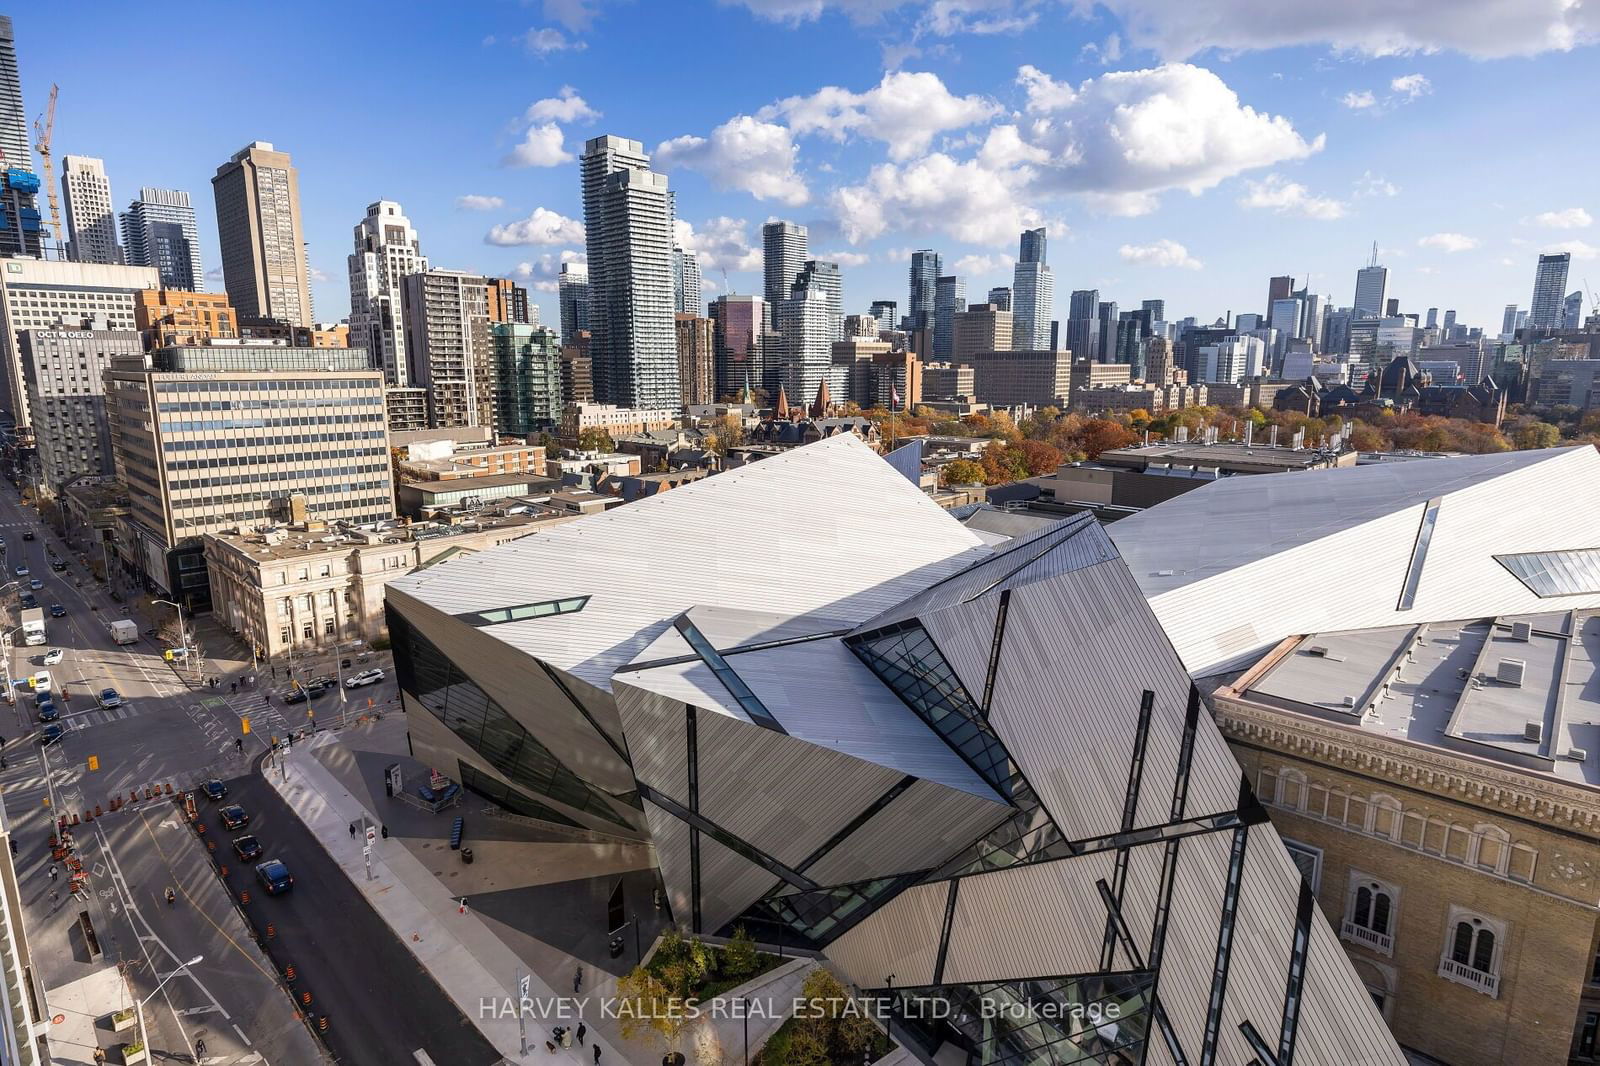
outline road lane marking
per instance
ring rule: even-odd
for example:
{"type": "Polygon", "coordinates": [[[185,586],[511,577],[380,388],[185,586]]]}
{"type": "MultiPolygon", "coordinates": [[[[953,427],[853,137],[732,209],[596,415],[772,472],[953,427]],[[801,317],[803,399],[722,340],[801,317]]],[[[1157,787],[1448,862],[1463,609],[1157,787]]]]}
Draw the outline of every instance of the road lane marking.
{"type": "Polygon", "coordinates": [[[233,1026],[234,1031],[247,1046],[253,1046],[252,1042],[239,1026],[235,1023],[233,1026]]]}
{"type": "Polygon", "coordinates": [[[433,1061],[424,1050],[418,1049],[414,1051],[414,1057],[420,1066],[435,1066],[433,1061]]]}

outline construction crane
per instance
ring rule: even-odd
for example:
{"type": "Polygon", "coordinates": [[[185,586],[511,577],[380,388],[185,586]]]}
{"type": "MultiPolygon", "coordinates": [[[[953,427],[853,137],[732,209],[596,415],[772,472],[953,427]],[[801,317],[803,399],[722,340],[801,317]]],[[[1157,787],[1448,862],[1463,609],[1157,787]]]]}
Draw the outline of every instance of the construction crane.
{"type": "Polygon", "coordinates": [[[62,244],[63,238],[58,195],[54,179],[51,152],[51,143],[58,91],[58,85],[52,84],[46,113],[43,119],[35,118],[36,149],[41,159],[53,230],[58,247],[62,244]]]}

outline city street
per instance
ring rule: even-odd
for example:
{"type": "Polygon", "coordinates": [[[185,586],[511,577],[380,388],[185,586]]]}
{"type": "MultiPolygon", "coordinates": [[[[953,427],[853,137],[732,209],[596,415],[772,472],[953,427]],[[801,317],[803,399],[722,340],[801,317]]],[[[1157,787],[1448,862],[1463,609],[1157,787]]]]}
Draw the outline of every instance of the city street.
{"type": "MultiPolygon", "coordinates": [[[[47,642],[40,646],[22,646],[15,584],[2,593],[16,701],[0,708],[0,794],[19,849],[15,857],[39,984],[46,990],[62,988],[108,966],[121,965],[127,977],[126,1006],[139,999],[153,1057],[181,1062],[309,1064],[331,1060],[311,1031],[320,1015],[330,1015],[328,1038],[343,1063],[409,1062],[414,1049],[429,1048],[437,1062],[492,1062],[481,1037],[428,979],[300,824],[250,772],[252,762],[293,729],[332,727],[395,694],[392,675],[376,685],[287,707],[288,667],[261,667],[252,686],[249,653],[203,618],[195,628],[205,661],[167,664],[146,628],[174,612],[149,600],[116,602],[14,492],[0,488],[5,582],[16,582],[19,564],[44,585],[33,593],[45,614],[47,642]],[[175,795],[211,777],[224,778],[260,812],[249,829],[282,850],[300,884],[288,897],[269,898],[256,891],[252,864],[238,864],[208,802],[200,807],[209,832],[199,836],[180,814],[175,795]],[[58,814],[81,819],[71,836],[88,882],[82,899],[69,896],[65,866],[52,862],[48,845],[58,814]],[[64,734],[45,746],[27,676],[49,669],[64,734]],[[113,642],[106,623],[125,616],[139,624],[140,640],[122,647],[113,642]],[[85,911],[104,954],[90,952],[77,917],[85,911]],[[294,962],[300,980],[287,990],[277,974],[285,960],[294,962]],[[120,706],[100,707],[95,695],[109,686],[123,698],[120,706]],[[227,858],[227,884],[218,878],[208,842],[227,858]],[[70,563],[63,573],[50,570],[50,550],[70,563]],[[61,661],[45,667],[43,657],[52,648],[64,652],[61,661]],[[399,1019],[391,1007],[397,996],[409,1007],[399,1019]],[[309,1006],[292,999],[308,989],[315,997],[309,1006]],[[197,677],[219,676],[218,686],[202,685],[197,677]],[[65,617],[50,616],[52,603],[66,608],[65,617]]],[[[59,1063],[90,1062],[92,1047],[53,1044],[59,1063]]],[[[330,656],[297,663],[296,677],[337,672],[330,656]]],[[[113,1034],[102,1022],[93,1037],[107,1049],[135,1038],[132,1032],[113,1034]]]]}

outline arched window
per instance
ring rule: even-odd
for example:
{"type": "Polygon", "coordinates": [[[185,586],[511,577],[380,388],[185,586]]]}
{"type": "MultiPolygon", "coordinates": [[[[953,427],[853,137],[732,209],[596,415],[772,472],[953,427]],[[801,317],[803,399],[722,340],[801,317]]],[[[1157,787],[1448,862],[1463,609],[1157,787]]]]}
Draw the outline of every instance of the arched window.
{"type": "Polygon", "coordinates": [[[1510,851],[1510,837],[1506,831],[1493,825],[1479,824],[1474,828],[1475,844],[1472,864],[1481,869],[1503,874],[1506,870],[1510,851]]]}
{"type": "Polygon", "coordinates": [[[1306,790],[1306,775],[1299,770],[1284,768],[1279,771],[1277,782],[1277,791],[1276,802],[1278,806],[1292,810],[1300,810],[1304,806],[1306,790]]]}
{"type": "Polygon", "coordinates": [[[1339,932],[1342,938],[1384,955],[1391,955],[1396,928],[1396,918],[1399,889],[1352,868],[1347,888],[1345,918],[1339,932]]]}
{"type": "Polygon", "coordinates": [[[1452,944],[1451,958],[1457,963],[1485,974],[1495,974],[1495,963],[1496,933],[1479,917],[1461,917],[1455,923],[1452,944]]]}
{"type": "Polygon", "coordinates": [[[1371,797],[1368,809],[1369,822],[1368,830],[1379,837],[1392,840],[1399,839],[1403,815],[1400,802],[1392,796],[1384,794],[1377,794],[1371,797]]]}

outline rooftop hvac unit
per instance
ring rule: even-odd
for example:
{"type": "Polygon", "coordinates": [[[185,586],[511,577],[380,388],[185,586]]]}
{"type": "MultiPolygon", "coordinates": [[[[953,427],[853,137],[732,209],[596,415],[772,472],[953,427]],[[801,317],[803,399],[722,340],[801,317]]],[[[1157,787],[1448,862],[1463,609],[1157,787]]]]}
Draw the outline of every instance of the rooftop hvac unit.
{"type": "Polygon", "coordinates": [[[1326,657],[1328,653],[1328,647],[1320,645],[1313,645],[1306,649],[1308,654],[1320,657],[1326,657]]]}
{"type": "Polygon", "coordinates": [[[1525,621],[1517,621],[1512,623],[1511,630],[1511,639],[1520,642],[1528,642],[1531,640],[1532,628],[1532,623],[1525,621]]]}
{"type": "Polygon", "coordinates": [[[1531,742],[1538,743],[1542,741],[1543,728],[1541,722],[1526,722],[1524,730],[1524,739],[1531,742]]]}
{"type": "Polygon", "coordinates": [[[1503,684],[1518,687],[1522,685],[1526,667],[1525,660],[1507,658],[1499,662],[1496,673],[1496,680],[1503,684]]]}
{"type": "Polygon", "coordinates": [[[1353,708],[1356,703],[1355,697],[1351,695],[1345,695],[1342,699],[1342,706],[1349,708],[1353,708]]]}
{"type": "Polygon", "coordinates": [[[1587,758],[1587,753],[1586,749],[1574,747],[1568,750],[1567,754],[1569,759],[1578,762],[1585,762],[1587,758]]]}

